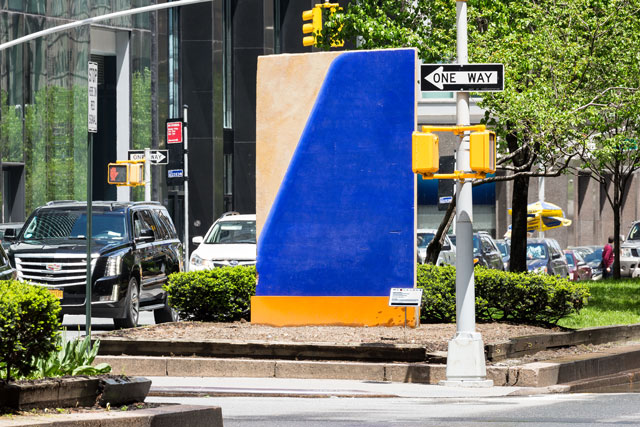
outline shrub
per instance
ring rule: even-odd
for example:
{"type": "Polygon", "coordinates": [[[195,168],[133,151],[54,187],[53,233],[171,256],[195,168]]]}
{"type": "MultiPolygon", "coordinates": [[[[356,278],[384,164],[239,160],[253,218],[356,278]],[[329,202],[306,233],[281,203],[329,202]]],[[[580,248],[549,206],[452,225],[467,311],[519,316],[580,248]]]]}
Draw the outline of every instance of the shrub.
{"type": "Polygon", "coordinates": [[[56,348],[56,339],[60,325],[57,315],[60,310],[59,301],[46,288],[13,280],[0,281],[0,362],[6,371],[6,380],[10,380],[13,372],[22,376],[27,376],[34,368],[35,360],[46,357],[56,348]]]}
{"type": "MultiPolygon", "coordinates": [[[[541,274],[521,273],[513,273],[477,267],[475,267],[476,318],[481,321],[491,321],[500,320],[531,324],[555,324],[563,317],[580,310],[587,303],[589,295],[587,287],[581,283],[571,282],[563,278],[541,274]]],[[[421,320],[426,323],[451,322],[455,320],[455,266],[441,267],[421,264],[418,269],[418,287],[424,288],[421,320]]]]}
{"type": "Polygon", "coordinates": [[[91,366],[98,352],[100,343],[97,339],[92,347],[89,335],[82,339],[74,339],[64,342],[62,337],[58,335],[56,345],[59,351],[53,351],[45,358],[41,358],[35,361],[35,369],[29,377],[35,379],[49,377],[59,377],[69,375],[95,375],[109,373],[111,370],[111,366],[105,363],[91,366]]]}
{"type": "Polygon", "coordinates": [[[174,273],[169,276],[168,284],[164,287],[168,294],[170,305],[179,312],[183,319],[202,321],[218,321],[229,322],[249,317],[250,299],[255,294],[256,284],[256,267],[235,266],[237,267],[225,267],[208,270],[182,273],[174,273]]]}

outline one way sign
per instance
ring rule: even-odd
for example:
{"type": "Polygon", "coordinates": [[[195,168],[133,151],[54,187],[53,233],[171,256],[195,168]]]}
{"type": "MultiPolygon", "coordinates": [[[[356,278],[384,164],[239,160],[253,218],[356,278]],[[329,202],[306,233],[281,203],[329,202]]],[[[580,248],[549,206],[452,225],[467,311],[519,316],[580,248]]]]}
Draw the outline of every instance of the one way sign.
{"type": "Polygon", "coordinates": [[[504,71],[503,64],[423,64],[421,67],[421,91],[472,91],[476,92],[487,91],[502,91],[504,88],[504,71]]]}
{"type": "MultiPolygon", "coordinates": [[[[168,150],[150,150],[150,163],[158,165],[164,165],[168,163],[168,150]]],[[[145,160],[145,150],[128,150],[128,160],[145,160]]]]}

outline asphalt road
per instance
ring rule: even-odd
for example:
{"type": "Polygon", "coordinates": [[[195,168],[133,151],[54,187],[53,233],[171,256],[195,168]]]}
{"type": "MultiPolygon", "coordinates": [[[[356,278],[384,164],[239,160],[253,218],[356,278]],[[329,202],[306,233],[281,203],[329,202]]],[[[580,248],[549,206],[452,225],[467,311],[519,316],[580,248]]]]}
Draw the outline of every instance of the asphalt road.
{"type": "Polygon", "coordinates": [[[559,394],[523,396],[447,398],[316,398],[237,397],[195,398],[148,397],[147,402],[161,402],[221,406],[225,427],[243,427],[274,426],[285,427],[312,426],[387,426],[391,425],[414,426],[559,426],[640,425],[640,394],[629,393],[625,394],[559,394]]]}
{"type": "MultiPolygon", "coordinates": [[[[62,326],[66,339],[72,339],[81,336],[85,336],[86,316],[82,315],[65,315],[62,326]]],[[[106,318],[92,318],[91,326],[92,330],[92,334],[99,334],[108,331],[114,330],[113,320],[106,318]]],[[[142,311],[140,314],[139,325],[155,324],[153,313],[152,311],[142,311]]]]}

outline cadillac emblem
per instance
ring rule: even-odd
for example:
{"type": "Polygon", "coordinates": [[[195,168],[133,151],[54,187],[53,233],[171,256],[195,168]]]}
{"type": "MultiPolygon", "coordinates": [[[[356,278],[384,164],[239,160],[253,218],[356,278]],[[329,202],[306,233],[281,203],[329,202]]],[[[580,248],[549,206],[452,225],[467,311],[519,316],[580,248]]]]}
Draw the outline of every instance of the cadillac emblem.
{"type": "Polygon", "coordinates": [[[62,269],[62,265],[59,263],[47,263],[46,265],[46,269],[49,271],[54,272],[61,271],[62,269]]]}

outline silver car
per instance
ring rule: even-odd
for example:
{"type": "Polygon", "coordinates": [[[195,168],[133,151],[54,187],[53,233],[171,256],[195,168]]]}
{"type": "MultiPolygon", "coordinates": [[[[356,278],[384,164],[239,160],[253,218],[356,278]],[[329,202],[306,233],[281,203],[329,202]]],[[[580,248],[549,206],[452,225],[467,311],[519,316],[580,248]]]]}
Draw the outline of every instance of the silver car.
{"type": "MultiPolygon", "coordinates": [[[[424,264],[426,259],[427,246],[433,239],[436,233],[437,229],[417,229],[418,255],[418,263],[424,264]]],[[[447,235],[445,235],[444,238],[443,245],[437,260],[436,265],[455,265],[456,255],[455,247],[447,235]]]]}
{"type": "Polygon", "coordinates": [[[634,275],[634,271],[640,266],[640,221],[635,221],[631,226],[626,239],[621,245],[620,256],[620,272],[622,277],[631,277],[634,275]]]}

